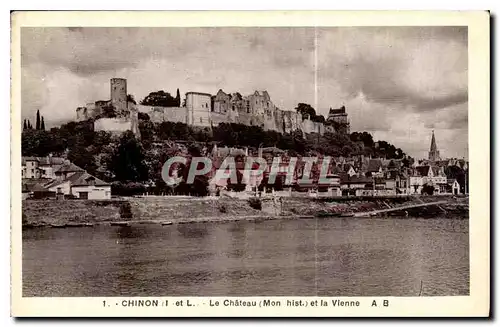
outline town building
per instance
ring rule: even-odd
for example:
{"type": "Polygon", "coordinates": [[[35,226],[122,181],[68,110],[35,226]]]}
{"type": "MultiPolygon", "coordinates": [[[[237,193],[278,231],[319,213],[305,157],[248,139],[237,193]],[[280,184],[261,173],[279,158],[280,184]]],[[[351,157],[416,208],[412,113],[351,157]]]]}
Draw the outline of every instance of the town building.
{"type": "Polygon", "coordinates": [[[412,177],[410,176],[409,194],[423,194],[424,187],[425,185],[432,186],[434,190],[433,193],[436,194],[446,193],[447,183],[447,178],[442,167],[440,167],[425,165],[427,166],[419,166],[414,169],[412,177]]]}
{"type": "Polygon", "coordinates": [[[356,196],[362,194],[364,191],[373,189],[373,178],[364,176],[359,176],[355,175],[350,177],[346,172],[340,175],[341,192],[342,196],[356,196]]]}
{"type": "Polygon", "coordinates": [[[342,106],[342,107],[338,109],[334,109],[330,108],[328,115],[326,120],[328,125],[332,126],[337,126],[341,128],[345,134],[349,134],[350,132],[350,126],[345,106],[342,106]]]}
{"type": "MultiPolygon", "coordinates": [[[[463,158],[461,159],[453,158],[443,159],[438,149],[434,131],[432,131],[430,146],[430,150],[428,153],[428,158],[417,161],[413,169],[412,179],[411,183],[415,185],[421,182],[418,180],[420,173],[414,169],[423,169],[421,167],[432,167],[433,171],[439,171],[441,175],[439,176],[446,178],[447,182],[440,178],[439,194],[455,194],[456,185],[458,184],[458,189],[457,194],[467,193],[468,173],[468,161],[463,158]]],[[[416,192],[412,190],[412,195],[416,192]]]]}
{"type": "Polygon", "coordinates": [[[89,174],[82,169],[80,170],[65,174],[64,176],[44,185],[45,188],[57,195],[61,194],[79,199],[100,200],[111,199],[111,184],[105,182],[89,174]]]}
{"type": "Polygon", "coordinates": [[[22,174],[22,178],[33,179],[52,179],[56,177],[55,172],[67,161],[62,158],[49,156],[45,157],[24,157],[23,155],[21,162],[22,174]]]}
{"type": "Polygon", "coordinates": [[[368,165],[366,169],[366,176],[377,177],[382,177],[384,172],[383,167],[383,163],[381,159],[370,159],[368,163],[368,165]]]}
{"type": "Polygon", "coordinates": [[[205,127],[211,127],[210,111],[211,113],[211,95],[207,93],[193,92],[187,92],[186,95],[186,104],[187,124],[189,125],[205,127]]]}
{"type": "Polygon", "coordinates": [[[89,199],[102,200],[111,198],[111,185],[89,174],[83,169],[77,166],[68,160],[63,158],[50,156],[46,157],[22,157],[22,172],[23,177],[22,181],[23,199],[30,197],[38,198],[47,197],[71,197],[83,199],[89,199]]]}

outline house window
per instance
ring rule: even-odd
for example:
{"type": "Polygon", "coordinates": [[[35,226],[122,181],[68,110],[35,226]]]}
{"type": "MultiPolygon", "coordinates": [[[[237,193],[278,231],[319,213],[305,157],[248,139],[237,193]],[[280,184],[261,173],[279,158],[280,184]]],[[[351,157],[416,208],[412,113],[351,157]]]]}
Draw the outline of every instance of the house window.
{"type": "Polygon", "coordinates": [[[235,105],[232,106],[232,111],[235,111],[235,105]]]}
{"type": "Polygon", "coordinates": [[[79,192],[79,198],[82,199],[88,199],[88,192],[79,192]]]}
{"type": "Polygon", "coordinates": [[[57,187],[57,193],[62,193],[62,188],[61,187],[57,187]]]}

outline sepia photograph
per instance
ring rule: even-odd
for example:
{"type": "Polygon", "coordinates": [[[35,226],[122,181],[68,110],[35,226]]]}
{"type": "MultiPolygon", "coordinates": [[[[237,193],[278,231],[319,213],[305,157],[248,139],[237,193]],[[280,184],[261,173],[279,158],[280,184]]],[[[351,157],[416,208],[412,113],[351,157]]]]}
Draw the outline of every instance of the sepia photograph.
{"type": "Polygon", "coordinates": [[[284,297],[322,297],[332,306],[359,306],[359,297],[467,297],[471,295],[471,224],[469,158],[471,120],[469,54],[471,39],[468,24],[406,26],[403,22],[396,26],[299,26],[93,26],[23,26],[19,28],[19,64],[20,90],[18,124],[19,167],[12,167],[20,178],[19,217],[11,223],[20,225],[21,298],[122,297],[116,306],[155,306],[147,297],[220,297],[220,307],[262,306],[254,297],[283,297],[275,302],[264,300],[263,306],[304,306],[304,302],[284,297]]]}

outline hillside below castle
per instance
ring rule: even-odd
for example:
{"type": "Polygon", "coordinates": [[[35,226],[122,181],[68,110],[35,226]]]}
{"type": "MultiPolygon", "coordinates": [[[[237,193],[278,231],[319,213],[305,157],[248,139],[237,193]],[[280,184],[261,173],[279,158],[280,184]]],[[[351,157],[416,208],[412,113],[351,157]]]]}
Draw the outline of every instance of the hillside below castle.
{"type": "Polygon", "coordinates": [[[131,130],[136,136],[140,136],[138,120],[140,115],[147,114],[152,122],[158,123],[165,122],[178,122],[193,126],[210,128],[223,123],[233,123],[260,127],[264,130],[282,133],[289,133],[299,130],[305,135],[315,133],[322,135],[326,132],[349,134],[349,123],[345,107],[338,109],[330,109],[326,120],[321,116],[297,111],[283,110],[274,105],[267,91],[256,91],[252,94],[244,96],[237,92],[230,94],[220,90],[214,96],[208,93],[192,92],[187,92],[181,106],[179,93],[176,106],[163,106],[139,104],[127,93],[127,79],[113,78],[110,81],[110,100],[92,102],[76,109],[77,121],[94,119],[94,127],[95,131],[120,132],[131,130]]]}

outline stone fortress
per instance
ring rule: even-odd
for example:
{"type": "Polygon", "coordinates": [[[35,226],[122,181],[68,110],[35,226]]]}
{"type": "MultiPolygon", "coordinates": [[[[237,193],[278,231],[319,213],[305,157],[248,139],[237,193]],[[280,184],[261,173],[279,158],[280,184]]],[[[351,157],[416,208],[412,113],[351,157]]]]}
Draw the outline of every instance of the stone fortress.
{"type": "Polygon", "coordinates": [[[76,108],[77,121],[83,121],[91,118],[94,119],[94,130],[99,131],[120,132],[131,130],[139,137],[138,118],[139,113],[147,114],[152,122],[159,123],[167,121],[184,123],[191,126],[211,128],[222,123],[234,123],[260,127],[267,131],[275,131],[281,133],[288,133],[299,130],[304,134],[334,132],[349,133],[349,123],[345,107],[338,109],[330,109],[325,122],[314,121],[307,117],[295,111],[280,109],[273,104],[267,91],[257,91],[247,96],[243,96],[238,92],[230,94],[220,90],[215,95],[197,92],[186,92],[184,103],[181,107],[170,107],[148,106],[136,104],[134,100],[128,96],[126,79],[118,78],[111,78],[110,83],[110,100],[98,101],[76,108]],[[113,113],[110,117],[109,112],[113,113]]]}

